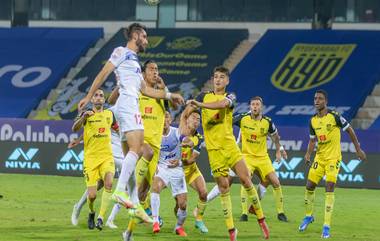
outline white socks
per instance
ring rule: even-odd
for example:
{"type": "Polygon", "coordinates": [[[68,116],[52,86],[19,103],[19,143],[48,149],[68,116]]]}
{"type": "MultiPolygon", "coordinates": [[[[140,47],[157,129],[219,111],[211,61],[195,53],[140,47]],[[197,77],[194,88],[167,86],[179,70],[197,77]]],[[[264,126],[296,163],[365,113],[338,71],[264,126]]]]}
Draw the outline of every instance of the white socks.
{"type": "Polygon", "coordinates": [[[176,230],[179,226],[180,228],[184,223],[187,216],[187,211],[185,210],[183,210],[179,208],[177,212],[177,219],[176,230]]]}
{"type": "Polygon", "coordinates": [[[213,200],[218,196],[220,195],[220,193],[219,189],[217,185],[216,184],[208,194],[207,197],[207,202],[209,202],[213,200]]]}
{"type": "Polygon", "coordinates": [[[151,196],[151,203],[152,213],[153,221],[155,222],[159,222],[159,215],[160,201],[160,197],[158,193],[153,193],[152,191],[151,196]]]}
{"type": "Polygon", "coordinates": [[[124,192],[126,190],[126,186],[129,180],[134,173],[134,172],[138,158],[138,155],[135,153],[131,151],[129,151],[125,157],[122,163],[122,166],[116,189],[118,191],[124,192]]]}

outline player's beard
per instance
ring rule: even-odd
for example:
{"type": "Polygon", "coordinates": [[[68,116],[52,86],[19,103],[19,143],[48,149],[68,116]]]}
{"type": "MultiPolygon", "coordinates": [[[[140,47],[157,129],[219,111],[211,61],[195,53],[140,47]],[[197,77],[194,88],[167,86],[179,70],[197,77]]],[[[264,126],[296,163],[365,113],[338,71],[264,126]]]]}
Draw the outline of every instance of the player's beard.
{"type": "Polygon", "coordinates": [[[142,42],[139,38],[136,42],[136,44],[138,48],[138,52],[141,53],[145,52],[145,47],[144,47],[142,42]]]}
{"type": "Polygon", "coordinates": [[[100,110],[102,108],[103,104],[101,103],[95,103],[94,106],[97,110],[100,110]]]}

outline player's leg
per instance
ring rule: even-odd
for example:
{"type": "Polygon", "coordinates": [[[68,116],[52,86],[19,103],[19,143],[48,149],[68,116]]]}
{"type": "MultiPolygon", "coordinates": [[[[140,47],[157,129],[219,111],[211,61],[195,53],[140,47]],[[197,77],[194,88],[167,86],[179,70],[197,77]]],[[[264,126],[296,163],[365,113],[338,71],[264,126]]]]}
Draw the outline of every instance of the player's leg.
{"type": "Polygon", "coordinates": [[[142,156],[139,160],[136,167],[136,180],[138,188],[139,201],[140,200],[145,200],[150,186],[146,178],[148,170],[149,164],[153,157],[153,149],[146,143],[144,143],[142,147],[142,156]]]}
{"type": "MultiPolygon", "coordinates": [[[[118,172],[120,172],[124,156],[123,151],[121,148],[121,143],[120,145],[112,143],[113,154],[114,158],[115,166],[115,173],[118,172]]],[[[121,209],[122,206],[118,203],[115,203],[109,216],[106,222],[106,226],[107,226],[112,229],[116,229],[117,227],[114,223],[114,219],[121,209]]],[[[124,152],[127,153],[127,152],[128,151],[124,152]]]]}
{"type": "Polygon", "coordinates": [[[319,160],[315,159],[311,166],[309,170],[307,184],[306,182],[305,198],[304,196],[305,204],[305,216],[301,223],[299,227],[299,231],[301,231],[301,232],[306,230],[309,224],[311,224],[314,220],[313,214],[314,208],[315,193],[315,189],[318,184],[324,175],[324,166],[322,165],[321,164],[319,160]]]}
{"type": "MultiPolygon", "coordinates": [[[[187,215],[187,210],[186,212],[187,204],[187,193],[183,193],[176,195],[176,199],[178,204],[177,218],[177,222],[175,227],[175,231],[177,235],[182,236],[187,236],[187,235],[184,229],[183,225],[186,219],[187,215]]],[[[186,186],[186,182],[182,183],[186,186]]]]}
{"type": "MultiPolygon", "coordinates": [[[[123,146],[128,145],[129,150],[124,159],[122,165],[122,167],[118,181],[113,197],[117,201],[129,209],[138,203],[132,203],[129,198],[125,191],[128,182],[131,177],[134,173],[137,161],[142,154],[141,149],[142,144],[143,146],[143,130],[132,130],[134,131],[124,132],[124,138],[122,144],[123,146]]],[[[137,196],[137,188],[135,193],[132,194],[137,196]]]]}
{"type": "Polygon", "coordinates": [[[208,230],[205,224],[204,225],[203,217],[207,204],[207,190],[205,181],[203,175],[200,175],[197,177],[192,181],[191,181],[190,185],[193,189],[197,191],[198,195],[198,201],[196,209],[194,213],[195,213],[195,227],[201,231],[202,233],[206,233],[209,231],[208,230]]]}
{"type": "Polygon", "coordinates": [[[325,170],[326,175],[325,202],[324,223],[322,233],[322,238],[329,238],[330,236],[331,219],[333,211],[335,198],[335,194],[334,193],[335,189],[335,185],[339,171],[340,165],[340,161],[335,160],[331,160],[326,163],[325,170]]]}
{"type": "Polygon", "coordinates": [[[167,178],[160,176],[155,176],[153,180],[152,186],[151,199],[151,203],[153,222],[153,233],[157,233],[160,231],[159,218],[160,198],[160,192],[166,187],[166,183],[164,180],[167,178]]]}
{"type": "MultiPolygon", "coordinates": [[[[207,196],[207,202],[210,202],[220,195],[220,193],[217,183],[209,192],[207,196]]],[[[233,177],[237,176],[236,175],[232,170],[230,170],[228,175],[230,176],[228,176],[229,182],[229,186],[231,186],[233,182],[233,177]]]]}
{"type": "Polygon", "coordinates": [[[266,174],[266,178],[272,185],[273,189],[273,193],[275,200],[276,208],[277,212],[277,216],[278,220],[285,222],[288,222],[288,220],[286,216],[284,210],[283,197],[282,188],[279,179],[274,171],[270,172],[271,173],[266,174]]]}
{"type": "Polygon", "coordinates": [[[88,228],[90,229],[94,229],[95,227],[95,212],[94,203],[96,198],[96,194],[97,190],[96,185],[94,186],[88,186],[87,189],[88,194],[87,199],[87,203],[89,208],[88,223],[88,228]]]}
{"type": "MultiPolygon", "coordinates": [[[[244,186],[240,185],[240,194],[241,210],[241,214],[240,221],[244,222],[248,221],[248,207],[251,205],[248,199],[248,195],[246,191],[244,186]]],[[[249,168],[249,173],[252,174],[256,169],[253,160],[249,160],[247,161],[246,162],[248,170],[249,168]]],[[[252,210],[254,210],[253,208],[252,206],[252,210]]],[[[252,178],[252,176],[249,177],[252,178]]]]}
{"type": "Polygon", "coordinates": [[[236,162],[232,164],[233,169],[235,172],[239,177],[241,183],[244,187],[248,197],[248,199],[250,203],[253,207],[260,227],[263,233],[265,239],[269,239],[269,229],[265,221],[265,219],[258,195],[256,190],[251,180],[251,176],[249,175],[249,171],[244,160],[240,159],[242,160],[236,162]]]}
{"type": "Polygon", "coordinates": [[[105,163],[106,166],[100,168],[104,168],[102,172],[104,172],[103,177],[104,183],[104,187],[102,195],[101,204],[99,214],[97,219],[96,228],[100,230],[102,230],[104,217],[111,201],[112,191],[112,185],[114,174],[115,167],[114,166],[113,162],[112,160],[112,164],[109,164],[105,163]]]}

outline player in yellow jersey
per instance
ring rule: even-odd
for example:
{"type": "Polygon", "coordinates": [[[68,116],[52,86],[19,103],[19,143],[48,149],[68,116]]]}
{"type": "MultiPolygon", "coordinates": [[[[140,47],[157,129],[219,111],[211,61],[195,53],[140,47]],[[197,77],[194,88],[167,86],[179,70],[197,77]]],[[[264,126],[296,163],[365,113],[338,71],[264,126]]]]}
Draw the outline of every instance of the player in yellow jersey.
{"type": "MultiPolygon", "coordinates": [[[[283,196],[280,182],[276,174],[267,150],[267,138],[269,135],[276,147],[276,161],[280,162],[282,158],[287,159],[287,154],[279,142],[280,138],[276,127],[270,118],[262,114],[263,101],[261,97],[257,96],[250,99],[250,111],[246,113],[241,114],[234,117],[234,124],[240,128],[240,138],[242,145],[242,151],[243,155],[252,176],[255,171],[258,172],[261,180],[267,180],[273,185],[273,191],[276,203],[277,215],[278,219],[281,221],[287,222],[287,218],[284,213],[283,202],[283,196]]],[[[241,221],[247,221],[248,217],[247,215],[248,211],[246,200],[247,196],[244,188],[242,186],[241,189],[242,211],[241,221]]]]}
{"type": "Polygon", "coordinates": [[[229,232],[230,240],[233,241],[237,240],[237,230],[234,224],[232,214],[232,207],[229,189],[229,185],[228,174],[229,168],[233,169],[238,176],[248,195],[249,202],[253,204],[258,220],[258,222],[265,238],[269,238],[269,232],[257,193],[250,178],[249,171],[234,137],[233,132],[232,123],[233,119],[232,115],[234,106],[236,101],[236,95],[226,92],[226,87],[229,82],[229,70],[222,66],[214,68],[213,77],[213,81],[214,91],[200,94],[195,100],[189,100],[188,102],[190,105],[186,108],[202,107],[202,125],[204,132],[205,142],[211,169],[214,177],[221,193],[221,201],[226,225],[229,232]]]}
{"type": "Polygon", "coordinates": [[[201,146],[204,142],[203,136],[197,132],[197,130],[200,124],[200,111],[196,109],[188,108],[181,114],[180,125],[180,130],[182,135],[188,136],[194,145],[193,147],[182,147],[182,158],[183,168],[185,173],[185,177],[187,184],[191,186],[198,194],[198,201],[195,211],[194,209],[195,223],[195,227],[200,230],[201,233],[208,233],[208,230],[203,220],[203,216],[207,205],[207,190],[205,180],[196,163],[196,161],[200,153],[201,146]]]}
{"type": "Polygon", "coordinates": [[[315,197],[315,188],[323,177],[326,176],[325,208],[324,223],[322,231],[322,238],[329,238],[330,234],[331,218],[334,205],[334,191],[340,167],[340,163],[342,158],[340,141],[341,137],[340,129],[347,132],[355,147],[358,158],[362,160],[366,160],[366,155],[361,148],[356,135],[353,129],[347,121],[338,113],[327,108],[328,98],[327,92],[323,90],[317,90],[314,96],[314,105],[317,111],[310,121],[310,138],[307,151],[305,155],[305,161],[310,167],[305,193],[305,217],[299,227],[299,231],[305,231],[309,224],[314,221],[313,213],[313,209],[315,197]],[[312,163],[310,158],[317,142],[318,144],[316,151],[316,155],[312,163]]]}
{"type": "Polygon", "coordinates": [[[91,100],[93,108],[80,114],[76,119],[72,127],[73,131],[77,131],[83,127],[84,131],[83,135],[84,145],[84,154],[83,171],[85,176],[88,193],[87,201],[89,206],[90,211],[88,219],[88,229],[94,229],[95,225],[95,215],[94,202],[96,198],[97,186],[98,181],[102,180],[104,184],[104,187],[99,215],[97,219],[96,228],[102,230],[104,216],[111,199],[112,184],[115,170],[115,166],[111,146],[111,126],[116,122],[112,112],[108,110],[103,110],[103,105],[105,101],[104,93],[101,89],[97,89],[91,100]]]}

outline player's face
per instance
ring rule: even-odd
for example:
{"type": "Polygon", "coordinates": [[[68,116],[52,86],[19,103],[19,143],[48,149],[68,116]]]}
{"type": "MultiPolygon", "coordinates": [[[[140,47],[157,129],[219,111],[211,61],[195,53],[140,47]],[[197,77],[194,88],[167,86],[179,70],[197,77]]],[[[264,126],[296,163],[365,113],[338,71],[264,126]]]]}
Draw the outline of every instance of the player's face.
{"type": "Polygon", "coordinates": [[[188,128],[189,127],[193,130],[199,129],[198,128],[200,124],[200,115],[198,113],[194,112],[192,112],[188,118],[187,121],[188,128]]]}
{"type": "Polygon", "coordinates": [[[250,103],[250,108],[251,112],[255,115],[257,115],[261,114],[262,108],[262,104],[260,100],[252,100],[250,103]]]}
{"type": "Polygon", "coordinates": [[[164,128],[167,129],[169,128],[172,121],[171,117],[169,113],[170,112],[165,112],[165,115],[164,128]]]}
{"type": "Polygon", "coordinates": [[[229,78],[225,73],[216,71],[218,72],[216,72],[214,73],[213,78],[214,90],[217,91],[225,90],[225,89],[229,82],[229,78]]]}
{"type": "Polygon", "coordinates": [[[157,83],[158,75],[159,75],[158,68],[157,64],[155,63],[149,63],[146,67],[144,74],[144,78],[147,82],[148,84],[153,86],[154,85],[157,83]]]}
{"type": "Polygon", "coordinates": [[[327,101],[325,97],[322,93],[315,93],[314,100],[314,104],[315,108],[319,111],[325,109],[327,106],[327,101]]]}
{"type": "Polygon", "coordinates": [[[148,45],[148,41],[147,34],[145,30],[143,30],[136,32],[137,34],[136,44],[138,48],[138,52],[145,52],[145,50],[148,45]]]}
{"type": "Polygon", "coordinates": [[[102,107],[105,102],[104,92],[101,90],[97,90],[93,96],[91,100],[91,102],[95,107],[96,108],[98,109],[102,107]]]}

